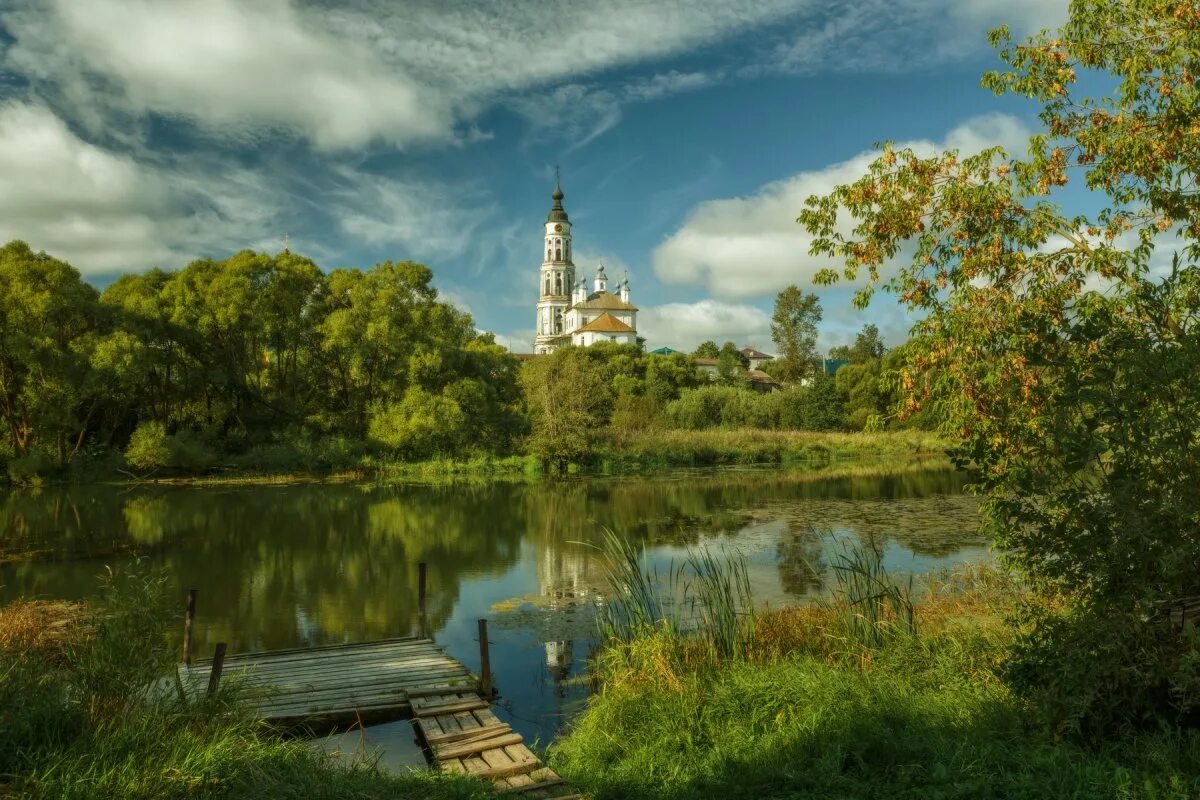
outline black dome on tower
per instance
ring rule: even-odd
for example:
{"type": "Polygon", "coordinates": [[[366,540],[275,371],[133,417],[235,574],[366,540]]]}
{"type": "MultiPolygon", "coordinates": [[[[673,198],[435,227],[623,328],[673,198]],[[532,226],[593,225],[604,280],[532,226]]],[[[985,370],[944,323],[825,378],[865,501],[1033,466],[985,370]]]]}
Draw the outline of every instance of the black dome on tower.
{"type": "Polygon", "coordinates": [[[565,222],[569,221],[568,215],[562,205],[562,201],[565,195],[556,179],[556,185],[552,197],[554,203],[551,210],[548,215],[547,222],[565,222]]]}

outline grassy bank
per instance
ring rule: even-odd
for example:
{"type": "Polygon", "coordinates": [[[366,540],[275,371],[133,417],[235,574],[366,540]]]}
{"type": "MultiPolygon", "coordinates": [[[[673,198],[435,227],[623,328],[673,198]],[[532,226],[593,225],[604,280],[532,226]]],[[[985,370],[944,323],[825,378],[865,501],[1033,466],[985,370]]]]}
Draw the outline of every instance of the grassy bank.
{"type": "Polygon", "coordinates": [[[796,465],[855,460],[907,460],[944,455],[952,443],[933,433],[916,431],[857,432],[853,433],[829,432],[783,431],[761,429],[713,430],[689,430],[660,429],[633,433],[610,430],[598,438],[587,464],[603,471],[615,471],[694,466],[743,465],[796,465]]]}
{"type": "Polygon", "coordinates": [[[914,608],[910,626],[900,624],[904,605],[849,603],[846,590],[831,604],[762,614],[742,633],[743,651],[739,657],[718,657],[707,636],[683,635],[660,628],[607,647],[596,664],[603,688],[552,753],[552,765],[595,798],[1142,798],[1153,800],[1200,797],[1200,736],[1174,731],[1131,733],[1116,741],[1085,745],[1052,737],[1006,689],[999,676],[1011,630],[1001,618],[1017,597],[1015,588],[987,573],[976,573],[967,580],[925,589],[914,608]],[[884,634],[870,643],[867,628],[884,634]]]}
{"type": "MultiPolygon", "coordinates": [[[[776,466],[823,466],[839,462],[906,463],[944,455],[953,443],[934,433],[915,431],[858,432],[854,433],[789,431],[762,429],[714,430],[652,429],[635,433],[606,429],[597,434],[589,452],[566,470],[573,474],[634,474],[686,467],[749,465],[776,466]]],[[[22,477],[19,484],[111,482],[180,485],[282,485],[311,482],[344,482],[361,480],[442,479],[537,479],[547,474],[547,467],[537,456],[520,454],[504,455],[477,454],[408,461],[367,453],[324,458],[280,446],[269,448],[269,457],[239,457],[197,468],[133,472],[110,463],[59,473],[22,477]]]]}
{"type": "Polygon", "coordinates": [[[235,688],[209,701],[186,703],[173,696],[148,699],[141,688],[170,669],[174,654],[166,651],[161,630],[165,615],[156,583],[120,578],[107,592],[107,603],[94,608],[58,603],[19,602],[0,609],[0,795],[33,798],[154,798],[407,798],[437,800],[487,796],[479,782],[424,773],[393,775],[367,768],[342,766],[300,741],[281,738],[247,715],[235,688]]]}

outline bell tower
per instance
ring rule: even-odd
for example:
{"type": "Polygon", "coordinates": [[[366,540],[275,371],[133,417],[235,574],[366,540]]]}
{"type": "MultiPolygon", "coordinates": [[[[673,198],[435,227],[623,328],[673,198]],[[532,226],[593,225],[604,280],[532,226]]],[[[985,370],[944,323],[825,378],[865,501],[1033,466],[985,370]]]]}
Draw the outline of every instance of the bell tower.
{"type": "Polygon", "coordinates": [[[551,353],[558,344],[555,339],[566,334],[564,326],[564,316],[571,303],[571,296],[576,283],[572,252],[571,224],[562,203],[563,197],[556,165],[556,184],[552,196],[553,204],[544,226],[543,260],[539,272],[539,294],[535,332],[535,353],[551,353]]]}

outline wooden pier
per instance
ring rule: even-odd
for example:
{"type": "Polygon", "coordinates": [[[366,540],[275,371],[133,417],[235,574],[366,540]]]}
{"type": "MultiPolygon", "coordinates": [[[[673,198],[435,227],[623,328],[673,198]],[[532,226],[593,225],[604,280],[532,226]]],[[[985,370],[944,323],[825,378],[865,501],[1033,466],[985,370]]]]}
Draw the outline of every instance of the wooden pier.
{"type": "MultiPolygon", "coordinates": [[[[411,715],[411,696],[423,693],[451,690],[475,681],[470,672],[429,638],[406,637],[358,644],[272,651],[225,657],[219,669],[219,680],[239,680],[262,719],[285,726],[332,727],[383,718],[399,718],[411,715]]],[[[179,676],[186,692],[194,697],[204,693],[211,683],[214,659],[179,665],[179,676]]]]}
{"type": "MultiPolygon", "coordinates": [[[[184,660],[177,673],[185,694],[194,697],[217,692],[222,681],[237,680],[263,719],[281,726],[325,730],[387,719],[413,718],[420,742],[430,763],[438,769],[471,775],[490,782],[499,794],[530,800],[568,800],[581,797],[526,746],[521,735],[497,717],[490,707],[493,695],[486,621],[479,620],[481,676],[475,676],[428,637],[414,636],[354,644],[281,650],[225,656],[226,644],[219,643],[212,659],[192,661],[192,636],[196,592],[189,592],[185,625],[184,660]]],[[[423,563],[420,584],[420,629],[425,631],[423,563]]]]}

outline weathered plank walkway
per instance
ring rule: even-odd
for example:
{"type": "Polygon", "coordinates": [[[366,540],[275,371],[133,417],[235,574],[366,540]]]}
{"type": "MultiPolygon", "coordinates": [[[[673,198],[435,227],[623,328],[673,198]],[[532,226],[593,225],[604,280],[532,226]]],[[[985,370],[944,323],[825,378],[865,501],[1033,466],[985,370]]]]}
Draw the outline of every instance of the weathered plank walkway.
{"type": "MultiPolygon", "coordinates": [[[[315,727],[351,724],[359,720],[410,716],[412,696],[433,691],[449,691],[475,681],[469,671],[429,638],[404,637],[358,644],[284,650],[226,656],[221,680],[237,679],[243,682],[263,719],[282,725],[307,725],[315,727]]],[[[178,665],[180,680],[188,694],[202,695],[209,685],[212,659],[178,665]]]]}
{"type": "MultiPolygon", "coordinates": [[[[581,797],[525,745],[522,736],[492,713],[490,702],[480,695],[476,677],[429,638],[410,637],[355,644],[225,656],[219,680],[239,679],[264,719],[280,725],[324,728],[383,718],[413,717],[429,758],[436,768],[473,775],[491,782],[498,793],[530,800],[567,800],[581,797]]],[[[177,667],[185,692],[200,697],[209,687],[213,661],[209,659],[177,667]]]]}
{"type": "Polygon", "coordinates": [[[436,766],[445,771],[469,774],[490,781],[499,794],[539,800],[582,798],[526,746],[521,735],[515,732],[492,712],[489,702],[472,690],[414,697],[411,702],[418,729],[436,766]]]}

